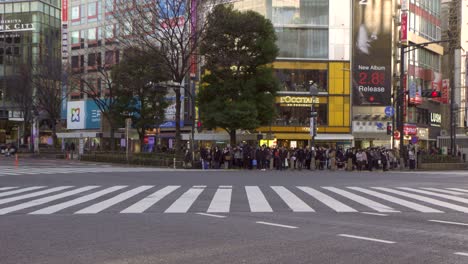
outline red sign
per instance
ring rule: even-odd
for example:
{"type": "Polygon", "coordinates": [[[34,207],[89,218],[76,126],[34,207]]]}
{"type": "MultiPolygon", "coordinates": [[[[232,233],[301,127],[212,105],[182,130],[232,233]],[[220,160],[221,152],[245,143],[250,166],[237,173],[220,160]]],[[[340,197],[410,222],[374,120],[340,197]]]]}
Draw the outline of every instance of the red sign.
{"type": "Polygon", "coordinates": [[[404,135],[417,135],[417,127],[416,125],[408,124],[404,124],[403,131],[404,131],[404,135]]]}
{"type": "Polygon", "coordinates": [[[400,139],[400,132],[396,130],[395,130],[393,135],[394,139],[398,139],[396,140],[400,139]]]}
{"type": "Polygon", "coordinates": [[[401,17],[401,24],[400,31],[401,35],[400,41],[401,39],[401,43],[406,44],[408,43],[408,13],[406,12],[402,12],[401,17]]]}
{"type": "Polygon", "coordinates": [[[442,84],[441,95],[440,102],[444,104],[448,104],[449,102],[449,94],[450,80],[448,79],[444,79],[443,81],[442,79],[442,84]]]}
{"type": "Polygon", "coordinates": [[[404,74],[403,77],[403,121],[406,121],[407,113],[407,106],[408,102],[406,93],[407,91],[407,74],[404,74]]]}
{"type": "Polygon", "coordinates": [[[62,0],[62,20],[63,22],[67,22],[68,20],[68,0],[62,0]]]}

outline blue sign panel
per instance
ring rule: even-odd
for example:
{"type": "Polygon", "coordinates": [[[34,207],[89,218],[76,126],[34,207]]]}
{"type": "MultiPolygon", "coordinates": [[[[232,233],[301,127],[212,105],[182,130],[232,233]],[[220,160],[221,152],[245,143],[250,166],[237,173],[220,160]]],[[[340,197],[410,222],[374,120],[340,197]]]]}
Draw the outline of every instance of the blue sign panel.
{"type": "Polygon", "coordinates": [[[388,106],[385,108],[385,112],[386,116],[390,117],[394,115],[395,114],[395,110],[392,106],[388,106]]]}
{"type": "Polygon", "coordinates": [[[99,129],[101,126],[101,111],[97,105],[94,101],[95,100],[87,100],[86,103],[86,123],[85,125],[86,129],[99,129]]]}

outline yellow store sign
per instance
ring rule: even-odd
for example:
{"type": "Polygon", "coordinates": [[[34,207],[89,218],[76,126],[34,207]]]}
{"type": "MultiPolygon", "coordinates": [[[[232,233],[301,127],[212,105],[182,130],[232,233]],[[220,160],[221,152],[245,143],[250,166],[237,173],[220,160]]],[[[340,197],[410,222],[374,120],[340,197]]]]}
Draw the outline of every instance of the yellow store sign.
{"type": "Polygon", "coordinates": [[[320,102],[320,98],[316,97],[295,96],[279,96],[281,97],[276,97],[276,103],[278,103],[282,106],[293,107],[310,107],[311,104],[319,104],[320,102]]]}

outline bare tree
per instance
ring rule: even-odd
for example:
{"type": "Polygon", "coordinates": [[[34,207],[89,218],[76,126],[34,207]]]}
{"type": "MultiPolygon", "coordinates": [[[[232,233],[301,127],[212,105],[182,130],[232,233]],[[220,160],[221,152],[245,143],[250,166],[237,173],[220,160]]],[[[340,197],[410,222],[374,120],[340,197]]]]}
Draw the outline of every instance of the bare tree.
{"type": "Polygon", "coordinates": [[[157,1],[153,0],[139,0],[135,1],[121,0],[116,0],[116,4],[112,10],[114,15],[114,21],[120,29],[117,35],[120,45],[128,47],[136,46],[144,50],[161,50],[163,55],[162,60],[169,70],[171,75],[172,81],[178,85],[173,87],[176,98],[176,115],[175,122],[176,134],[175,147],[176,151],[180,151],[181,141],[180,117],[181,111],[181,99],[182,89],[188,89],[184,85],[184,79],[190,75],[194,74],[200,58],[198,52],[198,47],[202,40],[206,26],[205,20],[201,18],[205,13],[200,11],[209,9],[208,7],[216,4],[216,0],[201,1],[191,0],[161,0],[157,1]]]}

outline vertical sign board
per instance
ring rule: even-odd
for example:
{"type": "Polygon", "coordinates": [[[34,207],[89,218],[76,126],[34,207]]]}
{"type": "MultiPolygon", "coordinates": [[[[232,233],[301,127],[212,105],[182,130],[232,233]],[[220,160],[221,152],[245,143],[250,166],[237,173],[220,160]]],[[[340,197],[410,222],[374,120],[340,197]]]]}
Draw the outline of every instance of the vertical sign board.
{"type": "Polygon", "coordinates": [[[95,100],[87,100],[86,103],[86,115],[85,128],[88,129],[99,129],[101,126],[101,111],[97,105],[94,101],[95,100]]]}
{"type": "Polygon", "coordinates": [[[387,106],[391,104],[391,72],[392,44],[392,0],[371,1],[367,0],[353,0],[353,60],[352,64],[353,80],[353,105],[358,106],[387,106]]]}
{"type": "Polygon", "coordinates": [[[85,101],[69,101],[67,104],[67,129],[85,129],[86,121],[86,114],[85,101]]]}

